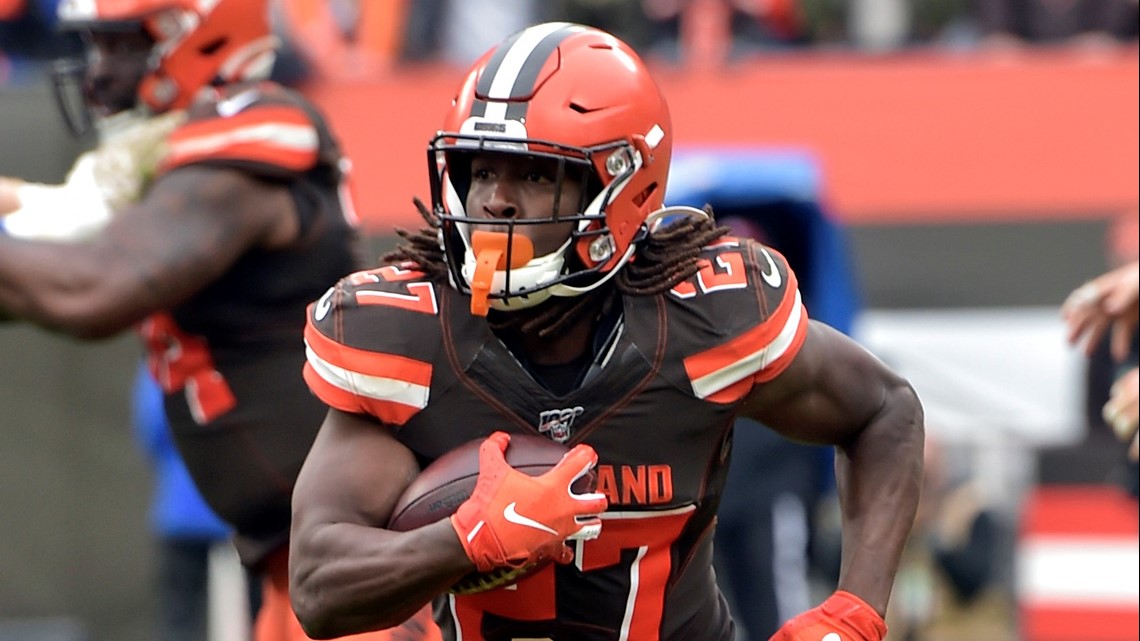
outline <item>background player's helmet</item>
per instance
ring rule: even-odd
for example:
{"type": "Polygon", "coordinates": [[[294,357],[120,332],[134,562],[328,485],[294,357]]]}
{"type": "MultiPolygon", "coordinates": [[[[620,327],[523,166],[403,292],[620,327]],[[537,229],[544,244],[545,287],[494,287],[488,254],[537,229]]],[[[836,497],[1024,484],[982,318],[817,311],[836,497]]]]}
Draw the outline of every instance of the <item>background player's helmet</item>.
{"type": "Polygon", "coordinates": [[[136,88],[138,101],[154,114],[185,107],[206,87],[242,80],[268,77],[273,63],[276,40],[271,31],[266,0],[62,0],[58,9],[60,28],[94,32],[142,28],[154,41],[147,70],[136,88]]]}
{"type": "Polygon", "coordinates": [[[638,242],[645,237],[656,212],[662,209],[672,145],[671,122],[666,102],[638,55],[625,43],[604,31],[569,23],[549,23],[526,28],[485,54],[470,70],[455,97],[443,130],[432,140],[428,151],[434,211],[442,221],[442,243],[453,281],[459,290],[485,296],[495,309],[519,309],[536,305],[551,296],[575,296],[597,287],[629,261],[638,242]],[[537,221],[494,220],[506,237],[505,253],[495,266],[493,278],[472,290],[480,252],[469,228],[475,221],[486,230],[488,221],[467,216],[464,205],[470,180],[469,156],[478,149],[559,159],[565,171],[581,171],[585,176],[583,197],[575,216],[552,217],[537,221]],[[510,257],[517,225],[562,223],[575,222],[570,239],[554,253],[525,260],[510,257]]]}

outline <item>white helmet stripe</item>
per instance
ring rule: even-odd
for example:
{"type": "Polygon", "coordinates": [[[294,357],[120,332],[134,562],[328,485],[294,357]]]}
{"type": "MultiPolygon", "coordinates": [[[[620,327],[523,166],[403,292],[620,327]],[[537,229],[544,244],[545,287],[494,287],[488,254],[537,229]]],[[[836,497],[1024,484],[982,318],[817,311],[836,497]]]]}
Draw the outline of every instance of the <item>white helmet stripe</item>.
{"type": "Polygon", "coordinates": [[[518,119],[525,115],[525,104],[516,105],[508,117],[508,109],[513,106],[508,100],[530,94],[540,71],[552,52],[564,38],[583,27],[561,22],[542,24],[525,30],[495,53],[479,81],[476,94],[487,97],[491,102],[477,101],[471,114],[493,120],[518,119]]]}

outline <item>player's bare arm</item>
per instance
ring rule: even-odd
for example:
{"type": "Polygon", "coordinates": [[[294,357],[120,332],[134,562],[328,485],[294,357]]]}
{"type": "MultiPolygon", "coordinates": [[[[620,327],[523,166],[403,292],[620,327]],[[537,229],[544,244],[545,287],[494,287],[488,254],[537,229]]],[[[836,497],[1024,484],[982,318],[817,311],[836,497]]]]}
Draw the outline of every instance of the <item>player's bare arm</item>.
{"type": "Polygon", "coordinates": [[[830,327],[811,321],[803,347],[788,369],[769,383],[759,385],[743,407],[744,413],[794,440],[837,445],[836,473],[843,513],[843,558],[838,588],[860,596],[881,615],[885,614],[893,579],[916,509],[921,485],[924,439],[923,410],[912,387],[851,339],[830,327]]]}
{"type": "Polygon", "coordinates": [[[307,633],[315,639],[335,638],[346,634],[397,625],[474,568],[447,518],[406,534],[382,529],[401,494],[420,471],[413,454],[385,428],[372,419],[331,409],[300,473],[294,491],[290,563],[290,590],[294,609],[307,633]]]}
{"type": "Polygon", "coordinates": [[[193,166],[176,169],[158,179],[143,201],[117,215],[102,233],[89,242],[77,244],[38,242],[31,243],[0,236],[0,309],[58,331],[86,338],[107,337],[127,328],[155,310],[171,308],[219,277],[245,252],[253,247],[271,248],[286,243],[296,235],[298,226],[290,194],[284,186],[260,180],[237,170],[193,166]]]}

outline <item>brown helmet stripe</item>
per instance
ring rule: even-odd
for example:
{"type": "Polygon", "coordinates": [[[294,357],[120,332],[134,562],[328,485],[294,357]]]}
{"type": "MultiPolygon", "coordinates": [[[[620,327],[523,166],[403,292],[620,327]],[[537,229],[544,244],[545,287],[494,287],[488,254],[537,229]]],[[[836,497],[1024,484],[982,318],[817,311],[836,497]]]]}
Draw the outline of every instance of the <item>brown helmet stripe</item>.
{"type": "Polygon", "coordinates": [[[529,104],[522,100],[533,92],[535,83],[541,70],[550,56],[563,40],[572,34],[582,30],[581,26],[568,23],[552,23],[530,28],[520,32],[498,47],[482,72],[476,88],[476,98],[470,115],[495,119],[509,119],[523,121],[529,104]]]}

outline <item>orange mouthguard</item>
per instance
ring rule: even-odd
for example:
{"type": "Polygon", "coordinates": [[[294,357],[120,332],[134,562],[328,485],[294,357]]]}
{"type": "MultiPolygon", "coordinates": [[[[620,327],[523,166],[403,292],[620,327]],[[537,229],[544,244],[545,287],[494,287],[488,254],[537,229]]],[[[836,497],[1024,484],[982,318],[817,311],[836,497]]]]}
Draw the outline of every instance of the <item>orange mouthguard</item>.
{"type": "Polygon", "coordinates": [[[473,315],[486,316],[489,311],[489,294],[495,272],[506,268],[508,248],[510,249],[510,269],[518,268],[527,264],[534,257],[534,248],[530,239],[519,234],[482,231],[473,231],[470,244],[476,256],[476,267],[470,283],[472,292],[471,311],[473,315]]]}

